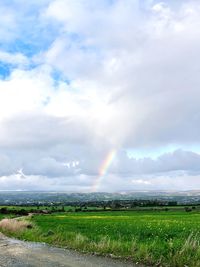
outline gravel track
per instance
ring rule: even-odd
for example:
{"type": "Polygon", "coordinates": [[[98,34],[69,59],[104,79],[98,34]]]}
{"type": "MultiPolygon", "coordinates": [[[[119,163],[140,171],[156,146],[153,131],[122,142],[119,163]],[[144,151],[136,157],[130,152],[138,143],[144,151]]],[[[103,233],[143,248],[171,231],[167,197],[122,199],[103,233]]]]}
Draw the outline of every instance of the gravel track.
{"type": "Polygon", "coordinates": [[[1,234],[0,235],[0,267],[59,267],[63,266],[64,267],[133,267],[140,266],[129,263],[127,263],[109,258],[83,254],[79,253],[75,251],[58,248],[47,245],[46,244],[21,241],[9,238],[1,234]]]}

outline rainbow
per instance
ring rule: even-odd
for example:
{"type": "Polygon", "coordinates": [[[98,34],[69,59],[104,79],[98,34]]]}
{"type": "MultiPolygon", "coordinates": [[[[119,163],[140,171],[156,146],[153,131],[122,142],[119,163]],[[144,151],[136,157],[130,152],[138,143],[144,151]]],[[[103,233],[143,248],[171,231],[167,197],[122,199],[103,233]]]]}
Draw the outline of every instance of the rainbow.
{"type": "Polygon", "coordinates": [[[116,149],[112,149],[107,155],[102,164],[99,170],[99,174],[95,180],[93,185],[91,189],[92,192],[96,192],[100,185],[104,176],[112,163],[116,155],[117,151],[116,149]]]}

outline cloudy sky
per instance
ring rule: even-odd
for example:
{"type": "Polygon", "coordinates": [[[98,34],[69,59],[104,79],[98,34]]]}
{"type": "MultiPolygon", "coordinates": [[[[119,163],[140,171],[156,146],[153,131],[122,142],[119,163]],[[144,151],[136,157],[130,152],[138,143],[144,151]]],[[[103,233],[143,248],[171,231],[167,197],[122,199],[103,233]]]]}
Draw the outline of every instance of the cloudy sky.
{"type": "Polygon", "coordinates": [[[89,191],[149,190],[177,190],[200,189],[200,1],[180,0],[173,1],[139,0],[2,0],[0,4],[1,23],[0,28],[0,190],[40,190],[89,191]]]}

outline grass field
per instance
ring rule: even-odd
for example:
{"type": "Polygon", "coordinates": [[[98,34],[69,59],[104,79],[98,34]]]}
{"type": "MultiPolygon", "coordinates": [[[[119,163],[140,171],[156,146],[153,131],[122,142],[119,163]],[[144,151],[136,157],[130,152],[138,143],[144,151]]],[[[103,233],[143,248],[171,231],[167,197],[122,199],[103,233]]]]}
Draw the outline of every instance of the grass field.
{"type": "Polygon", "coordinates": [[[35,227],[21,232],[11,233],[16,237],[33,241],[45,242],[56,245],[80,250],[86,252],[94,252],[105,255],[110,254],[133,260],[131,261],[160,266],[191,266],[195,267],[200,266],[200,249],[199,245],[200,239],[200,215],[197,211],[189,212],[181,212],[177,211],[171,212],[156,212],[150,211],[148,212],[101,212],[67,213],[62,213],[50,215],[35,215],[31,220],[35,227]]]}

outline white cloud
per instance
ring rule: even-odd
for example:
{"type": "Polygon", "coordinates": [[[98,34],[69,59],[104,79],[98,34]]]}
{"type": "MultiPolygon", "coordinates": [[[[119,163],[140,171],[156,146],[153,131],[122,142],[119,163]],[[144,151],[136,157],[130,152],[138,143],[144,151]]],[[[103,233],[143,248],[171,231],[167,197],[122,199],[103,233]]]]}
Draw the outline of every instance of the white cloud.
{"type": "Polygon", "coordinates": [[[9,78],[10,79],[0,81],[0,119],[1,121],[6,118],[10,118],[19,114],[24,113],[24,114],[32,111],[39,112],[41,107],[43,106],[43,101],[48,97],[51,90],[51,81],[50,77],[45,74],[46,73],[39,69],[35,71],[14,70],[9,78]]]}
{"type": "MultiPolygon", "coordinates": [[[[78,76],[82,97],[85,93],[87,97],[96,93],[97,97],[104,99],[104,107],[109,106],[105,99],[110,99],[114,113],[104,129],[107,129],[106,135],[112,136],[119,143],[127,142],[127,146],[157,145],[170,143],[199,142],[198,136],[190,133],[196,132],[199,118],[197,113],[199,93],[198,85],[199,79],[197,74],[199,46],[199,27],[195,27],[199,22],[198,17],[188,12],[188,8],[199,14],[199,4],[184,3],[176,12],[166,4],[160,3],[153,5],[145,17],[136,1],[117,1],[109,7],[102,5],[94,7],[89,0],[86,5],[81,1],[75,2],[58,0],[52,2],[49,6],[46,14],[62,23],[63,30],[45,55],[48,63],[57,68],[74,79],[78,76]],[[69,33],[80,36],[77,40],[67,34],[69,33]],[[64,16],[64,10],[70,10],[70,15],[64,16]],[[85,84],[89,85],[87,92],[83,89],[85,84]],[[115,116],[119,118],[115,123],[115,116]],[[119,133],[119,138],[114,136],[119,133]],[[65,32],[67,37],[63,37],[65,32]]],[[[102,111],[107,109],[102,107],[102,111]]]]}
{"type": "Polygon", "coordinates": [[[141,1],[89,1],[56,0],[37,3],[32,1],[28,4],[21,0],[20,4],[24,4],[19,16],[14,9],[16,2],[8,6],[4,5],[3,10],[7,9],[11,25],[15,24],[15,31],[7,36],[6,19],[3,25],[6,41],[11,49],[6,49],[5,43],[1,41],[0,59],[3,63],[11,64],[13,69],[6,79],[0,81],[0,142],[2,166],[0,170],[2,177],[0,185],[8,179],[15,181],[13,186],[18,188],[17,171],[23,168],[23,174],[30,178],[24,180],[23,188],[29,187],[28,182],[33,186],[39,180],[49,183],[49,187],[61,188],[61,184],[68,184],[75,177],[73,188],[88,188],[90,182],[98,176],[99,167],[110,150],[116,148],[118,154],[109,169],[101,189],[110,185],[117,189],[133,186],[159,188],[156,184],[162,182],[164,188],[170,180],[174,186],[189,187],[187,180],[190,174],[198,185],[196,178],[199,173],[199,154],[181,150],[169,154],[165,153],[156,160],[145,158],[141,160],[129,159],[124,151],[131,149],[157,148],[172,145],[179,147],[200,144],[199,84],[200,20],[200,4],[196,1],[181,1],[176,5],[170,1],[147,1],[141,6],[141,1]],[[21,43],[17,49],[13,44],[17,38],[21,38],[21,43]],[[25,50],[32,46],[30,56],[25,50]],[[180,171],[185,171],[185,176],[180,175],[180,171]],[[80,162],[73,166],[72,162],[80,162]],[[35,182],[31,183],[32,178],[35,182]]]}
{"type": "Polygon", "coordinates": [[[4,51],[0,51],[0,61],[3,61],[1,62],[13,65],[27,65],[29,61],[23,54],[19,53],[14,53],[16,54],[10,53],[8,53],[4,51]]]}
{"type": "Polygon", "coordinates": [[[132,183],[136,185],[149,185],[152,183],[150,181],[139,179],[135,179],[137,180],[132,180],[132,183]]]}

